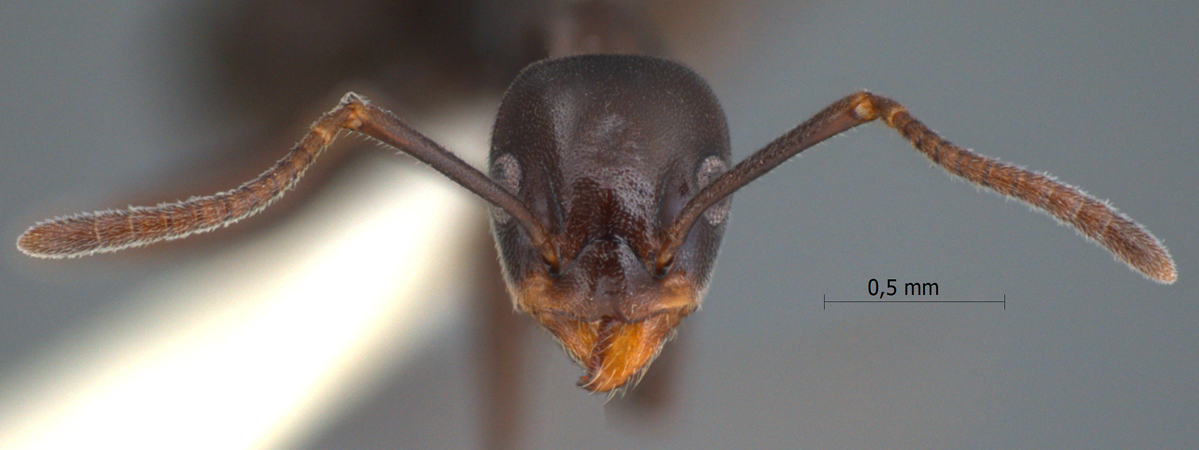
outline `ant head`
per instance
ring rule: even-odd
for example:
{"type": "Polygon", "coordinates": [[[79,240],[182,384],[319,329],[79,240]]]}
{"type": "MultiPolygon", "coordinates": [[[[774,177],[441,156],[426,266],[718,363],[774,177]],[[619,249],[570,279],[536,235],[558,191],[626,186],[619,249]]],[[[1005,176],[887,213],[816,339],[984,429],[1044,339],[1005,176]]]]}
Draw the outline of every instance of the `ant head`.
{"type": "Polygon", "coordinates": [[[614,55],[591,55],[544,61],[529,67],[511,85],[498,111],[490,157],[490,176],[524,203],[547,234],[556,260],[547,259],[545,249],[536,247],[510,214],[493,207],[492,222],[506,278],[518,309],[529,312],[560,340],[566,350],[587,372],[580,384],[598,392],[622,387],[647,367],[680,320],[698,307],[712,271],[728,214],[728,198],[709,209],[673,252],[669,265],[655,264],[663,249],[665,233],[690,199],[729,167],[730,152],[725,117],[712,92],[697,75],[680,65],[649,57],[614,55]]]}

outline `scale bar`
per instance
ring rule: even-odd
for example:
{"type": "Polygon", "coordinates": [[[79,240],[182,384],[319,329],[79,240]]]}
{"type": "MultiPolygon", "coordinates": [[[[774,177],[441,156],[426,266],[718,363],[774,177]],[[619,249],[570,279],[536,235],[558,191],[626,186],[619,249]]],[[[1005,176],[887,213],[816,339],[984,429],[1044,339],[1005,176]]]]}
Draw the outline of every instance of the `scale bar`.
{"type": "Polygon", "coordinates": [[[1006,309],[1006,294],[1003,294],[1003,300],[872,300],[827,300],[826,296],[822,294],[822,309],[827,309],[827,304],[832,303],[906,303],[910,304],[923,303],[952,303],[956,304],[967,303],[990,304],[1002,304],[1005,311],[1006,309]]]}

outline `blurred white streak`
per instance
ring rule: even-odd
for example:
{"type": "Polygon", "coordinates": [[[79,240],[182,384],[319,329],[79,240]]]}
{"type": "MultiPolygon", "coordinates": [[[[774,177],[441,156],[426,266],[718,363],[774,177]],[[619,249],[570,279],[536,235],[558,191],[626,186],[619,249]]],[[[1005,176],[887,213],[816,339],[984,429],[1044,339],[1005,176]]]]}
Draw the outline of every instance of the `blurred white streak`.
{"type": "MultiPolygon", "coordinates": [[[[397,370],[404,360],[448,325],[461,303],[454,294],[465,275],[457,263],[468,250],[468,236],[483,215],[468,193],[426,168],[415,165],[364,164],[353,177],[340,177],[294,220],[243,246],[177,270],[149,285],[133,289],[124,309],[104,316],[69,340],[76,346],[51,348],[17,373],[11,389],[0,392],[0,448],[279,448],[319,433],[323,424],[370,392],[373,381],[397,370]]],[[[488,129],[467,123],[465,136],[442,137],[449,148],[480,148],[488,129]]]]}

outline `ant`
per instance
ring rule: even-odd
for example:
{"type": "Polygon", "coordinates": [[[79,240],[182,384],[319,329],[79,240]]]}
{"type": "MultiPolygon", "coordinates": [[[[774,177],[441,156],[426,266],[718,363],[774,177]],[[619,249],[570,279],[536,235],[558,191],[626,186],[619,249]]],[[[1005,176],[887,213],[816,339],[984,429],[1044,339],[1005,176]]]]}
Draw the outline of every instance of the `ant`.
{"type": "Polygon", "coordinates": [[[859,125],[877,120],[899,132],[913,147],[950,174],[1041,210],[1097,243],[1144,276],[1160,283],[1174,283],[1177,271],[1168,252],[1152,234],[1112,206],[1050,176],[992,159],[948,142],[890,98],[862,91],[838,100],[738,164],[732,165],[727,127],[721,107],[706,83],[688,68],[660,57],[623,54],[588,54],[547,59],[530,65],[512,82],[499,107],[486,174],[464,162],[386,110],[351,92],[319,119],[287,155],[266,172],[232,190],[175,203],[80,214],[39,223],[20,236],[17,246],[31,256],[53,258],[76,257],[173,240],[227,226],[261,211],[288,191],[343,130],[364,134],[413,156],[492,204],[491,222],[505,279],[517,309],[536,318],[585,371],[578,386],[594,392],[613,392],[637,382],[672,335],[678,323],[698,308],[708,285],[728,217],[732,194],[805,149],[859,125]]]}

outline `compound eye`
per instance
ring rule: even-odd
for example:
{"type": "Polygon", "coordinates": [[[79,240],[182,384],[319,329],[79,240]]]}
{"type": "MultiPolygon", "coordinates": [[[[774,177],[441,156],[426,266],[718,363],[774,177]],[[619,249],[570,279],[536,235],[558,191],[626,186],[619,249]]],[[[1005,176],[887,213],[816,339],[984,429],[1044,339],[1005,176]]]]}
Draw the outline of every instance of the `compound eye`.
{"type": "MultiPolygon", "coordinates": [[[[521,171],[518,161],[509,153],[505,153],[495,160],[491,171],[493,179],[505,189],[514,195],[518,195],[520,189],[521,171]]],[[[494,220],[499,224],[506,224],[512,220],[512,216],[502,209],[493,205],[490,209],[494,220]]]]}
{"type": "MultiPolygon", "coordinates": [[[[699,188],[701,190],[710,184],[716,179],[727,171],[728,167],[725,161],[718,156],[714,155],[706,158],[700,163],[697,173],[699,188]]],[[[721,201],[711,206],[704,212],[703,216],[708,223],[713,226],[717,226],[724,223],[727,219],[730,207],[730,198],[726,198],[721,201]]]]}

